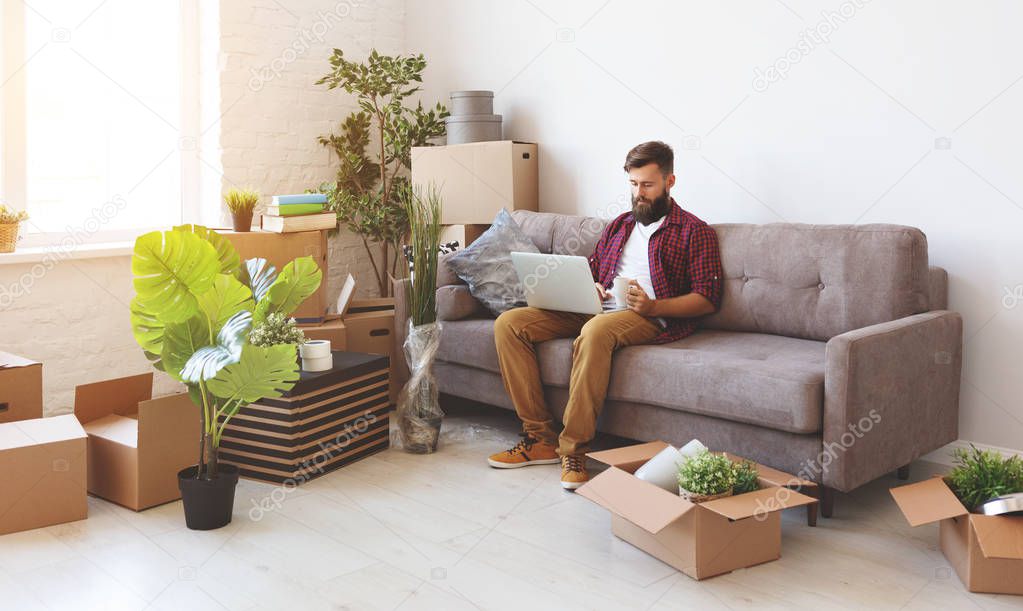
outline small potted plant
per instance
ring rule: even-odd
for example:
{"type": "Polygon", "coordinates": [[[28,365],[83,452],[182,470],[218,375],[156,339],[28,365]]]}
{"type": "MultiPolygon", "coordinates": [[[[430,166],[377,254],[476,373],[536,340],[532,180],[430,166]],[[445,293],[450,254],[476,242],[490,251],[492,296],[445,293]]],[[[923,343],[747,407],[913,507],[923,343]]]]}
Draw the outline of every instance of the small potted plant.
{"type": "Polygon", "coordinates": [[[970,450],[956,449],[953,454],[955,465],[952,471],[945,478],[948,485],[965,507],[975,513],[979,506],[986,502],[1005,495],[1023,492],[1023,459],[1017,456],[1006,458],[997,452],[980,450],[972,445],[970,450]]]}
{"type": "Polygon", "coordinates": [[[733,495],[739,495],[754,491],[760,489],[758,470],[756,464],[748,460],[741,460],[743,461],[733,463],[733,474],[734,478],[733,495]]]}
{"type": "Polygon", "coordinates": [[[253,189],[248,189],[230,188],[225,195],[225,202],[232,216],[233,229],[238,232],[247,232],[251,231],[252,221],[254,209],[259,200],[260,195],[259,192],[253,189]]]}
{"type": "Polygon", "coordinates": [[[714,454],[707,450],[703,450],[679,465],[678,472],[679,495],[692,503],[700,503],[732,495],[735,487],[735,472],[732,461],[724,455],[714,454]]]}
{"type": "Polygon", "coordinates": [[[441,202],[437,189],[432,185],[424,192],[407,188],[401,194],[410,222],[412,264],[411,281],[408,288],[409,318],[409,331],[403,347],[411,375],[399,395],[396,411],[399,432],[403,448],[410,453],[433,453],[437,447],[444,414],[439,405],[439,391],[432,368],[440,341],[441,323],[436,320],[436,284],[440,235],[441,202]]]}
{"type": "Polygon", "coordinates": [[[28,219],[29,217],[26,211],[16,211],[0,203],[0,253],[9,253],[14,252],[16,243],[19,238],[19,231],[20,223],[28,219]]]}
{"type": "Polygon", "coordinates": [[[242,261],[230,242],[218,233],[197,225],[182,225],[170,231],[153,231],[137,238],[131,263],[136,294],[129,307],[134,337],[154,367],[186,385],[191,398],[198,409],[201,424],[197,465],[178,472],[187,528],[201,530],[218,528],[230,523],[239,471],[231,465],[219,465],[219,442],[230,419],[244,407],[263,398],[278,397],[290,390],[300,378],[294,343],[277,344],[265,335],[258,345],[251,340],[250,328],[259,327],[272,315],[287,316],[319,287],[323,274],[311,256],[298,258],[284,266],[280,273],[264,259],[242,261]]]}

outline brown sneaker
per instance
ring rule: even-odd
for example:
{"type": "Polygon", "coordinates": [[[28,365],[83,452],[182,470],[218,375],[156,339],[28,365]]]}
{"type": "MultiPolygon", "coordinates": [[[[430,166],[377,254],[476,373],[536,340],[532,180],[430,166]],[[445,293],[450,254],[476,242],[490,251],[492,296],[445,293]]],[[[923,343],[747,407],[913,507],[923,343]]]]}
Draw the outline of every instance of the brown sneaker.
{"type": "Polygon", "coordinates": [[[586,458],[584,454],[562,456],[562,467],[561,484],[564,489],[570,490],[574,490],[584,484],[589,480],[589,476],[585,466],[586,458]]]}
{"type": "Polygon", "coordinates": [[[533,465],[546,464],[555,464],[560,461],[554,445],[550,443],[533,437],[527,433],[519,433],[522,438],[512,449],[492,455],[488,458],[488,463],[491,467],[500,468],[515,468],[533,465]]]}

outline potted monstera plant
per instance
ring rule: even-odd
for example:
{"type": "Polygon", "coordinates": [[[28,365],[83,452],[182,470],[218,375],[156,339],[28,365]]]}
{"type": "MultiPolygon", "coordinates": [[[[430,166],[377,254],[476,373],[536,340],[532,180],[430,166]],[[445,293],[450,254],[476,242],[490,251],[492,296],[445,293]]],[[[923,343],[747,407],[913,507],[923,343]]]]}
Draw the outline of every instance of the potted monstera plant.
{"type": "Polygon", "coordinates": [[[278,271],[263,258],[242,261],[230,242],[215,232],[199,225],[182,225],[167,231],[156,231],[140,236],[135,243],[132,265],[136,295],[131,304],[131,321],[134,337],[155,368],[186,384],[193,403],[197,406],[202,425],[197,464],[178,473],[188,528],[207,531],[230,523],[238,474],[236,467],[218,464],[218,448],[227,422],[242,408],[264,397],[278,397],[292,388],[300,376],[294,343],[255,345],[248,339],[253,328],[261,325],[272,314],[289,314],[319,287],[323,275],[311,256],[295,259],[278,271]]]}

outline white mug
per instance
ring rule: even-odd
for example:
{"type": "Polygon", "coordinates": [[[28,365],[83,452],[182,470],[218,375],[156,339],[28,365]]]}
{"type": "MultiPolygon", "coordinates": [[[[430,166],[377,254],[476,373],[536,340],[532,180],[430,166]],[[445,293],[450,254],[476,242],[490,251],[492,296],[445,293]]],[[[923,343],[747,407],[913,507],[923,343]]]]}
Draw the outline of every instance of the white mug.
{"type": "Polygon", "coordinates": [[[629,283],[631,279],[621,276],[619,276],[614,279],[612,287],[612,294],[614,298],[616,306],[621,307],[627,307],[628,304],[627,299],[629,283]]]}

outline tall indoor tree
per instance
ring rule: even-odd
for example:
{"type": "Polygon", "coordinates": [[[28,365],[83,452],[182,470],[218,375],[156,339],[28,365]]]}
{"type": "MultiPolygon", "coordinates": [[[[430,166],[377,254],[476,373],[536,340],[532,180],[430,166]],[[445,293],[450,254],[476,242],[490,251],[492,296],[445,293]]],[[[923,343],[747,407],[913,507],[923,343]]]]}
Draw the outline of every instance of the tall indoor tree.
{"type": "Polygon", "coordinates": [[[354,62],[345,58],[342,50],[334,49],[330,59],[331,71],[316,82],[332,89],[339,88],[355,96],[359,110],[348,115],[341,123],[339,132],[320,137],[318,141],[338,154],[339,166],[334,182],[321,185],[320,190],[327,195],[329,208],[337,214],[339,225],[361,236],[382,296],[390,294],[389,276],[397,273],[401,243],[409,231],[408,215],[399,195],[408,186],[412,147],[430,145],[430,140],[446,133],[444,119],[450,114],[440,102],[427,111],[419,101],[415,106],[407,105],[406,100],[419,91],[426,62],[423,55],[387,56],[373,50],[365,62],[354,62]]]}

